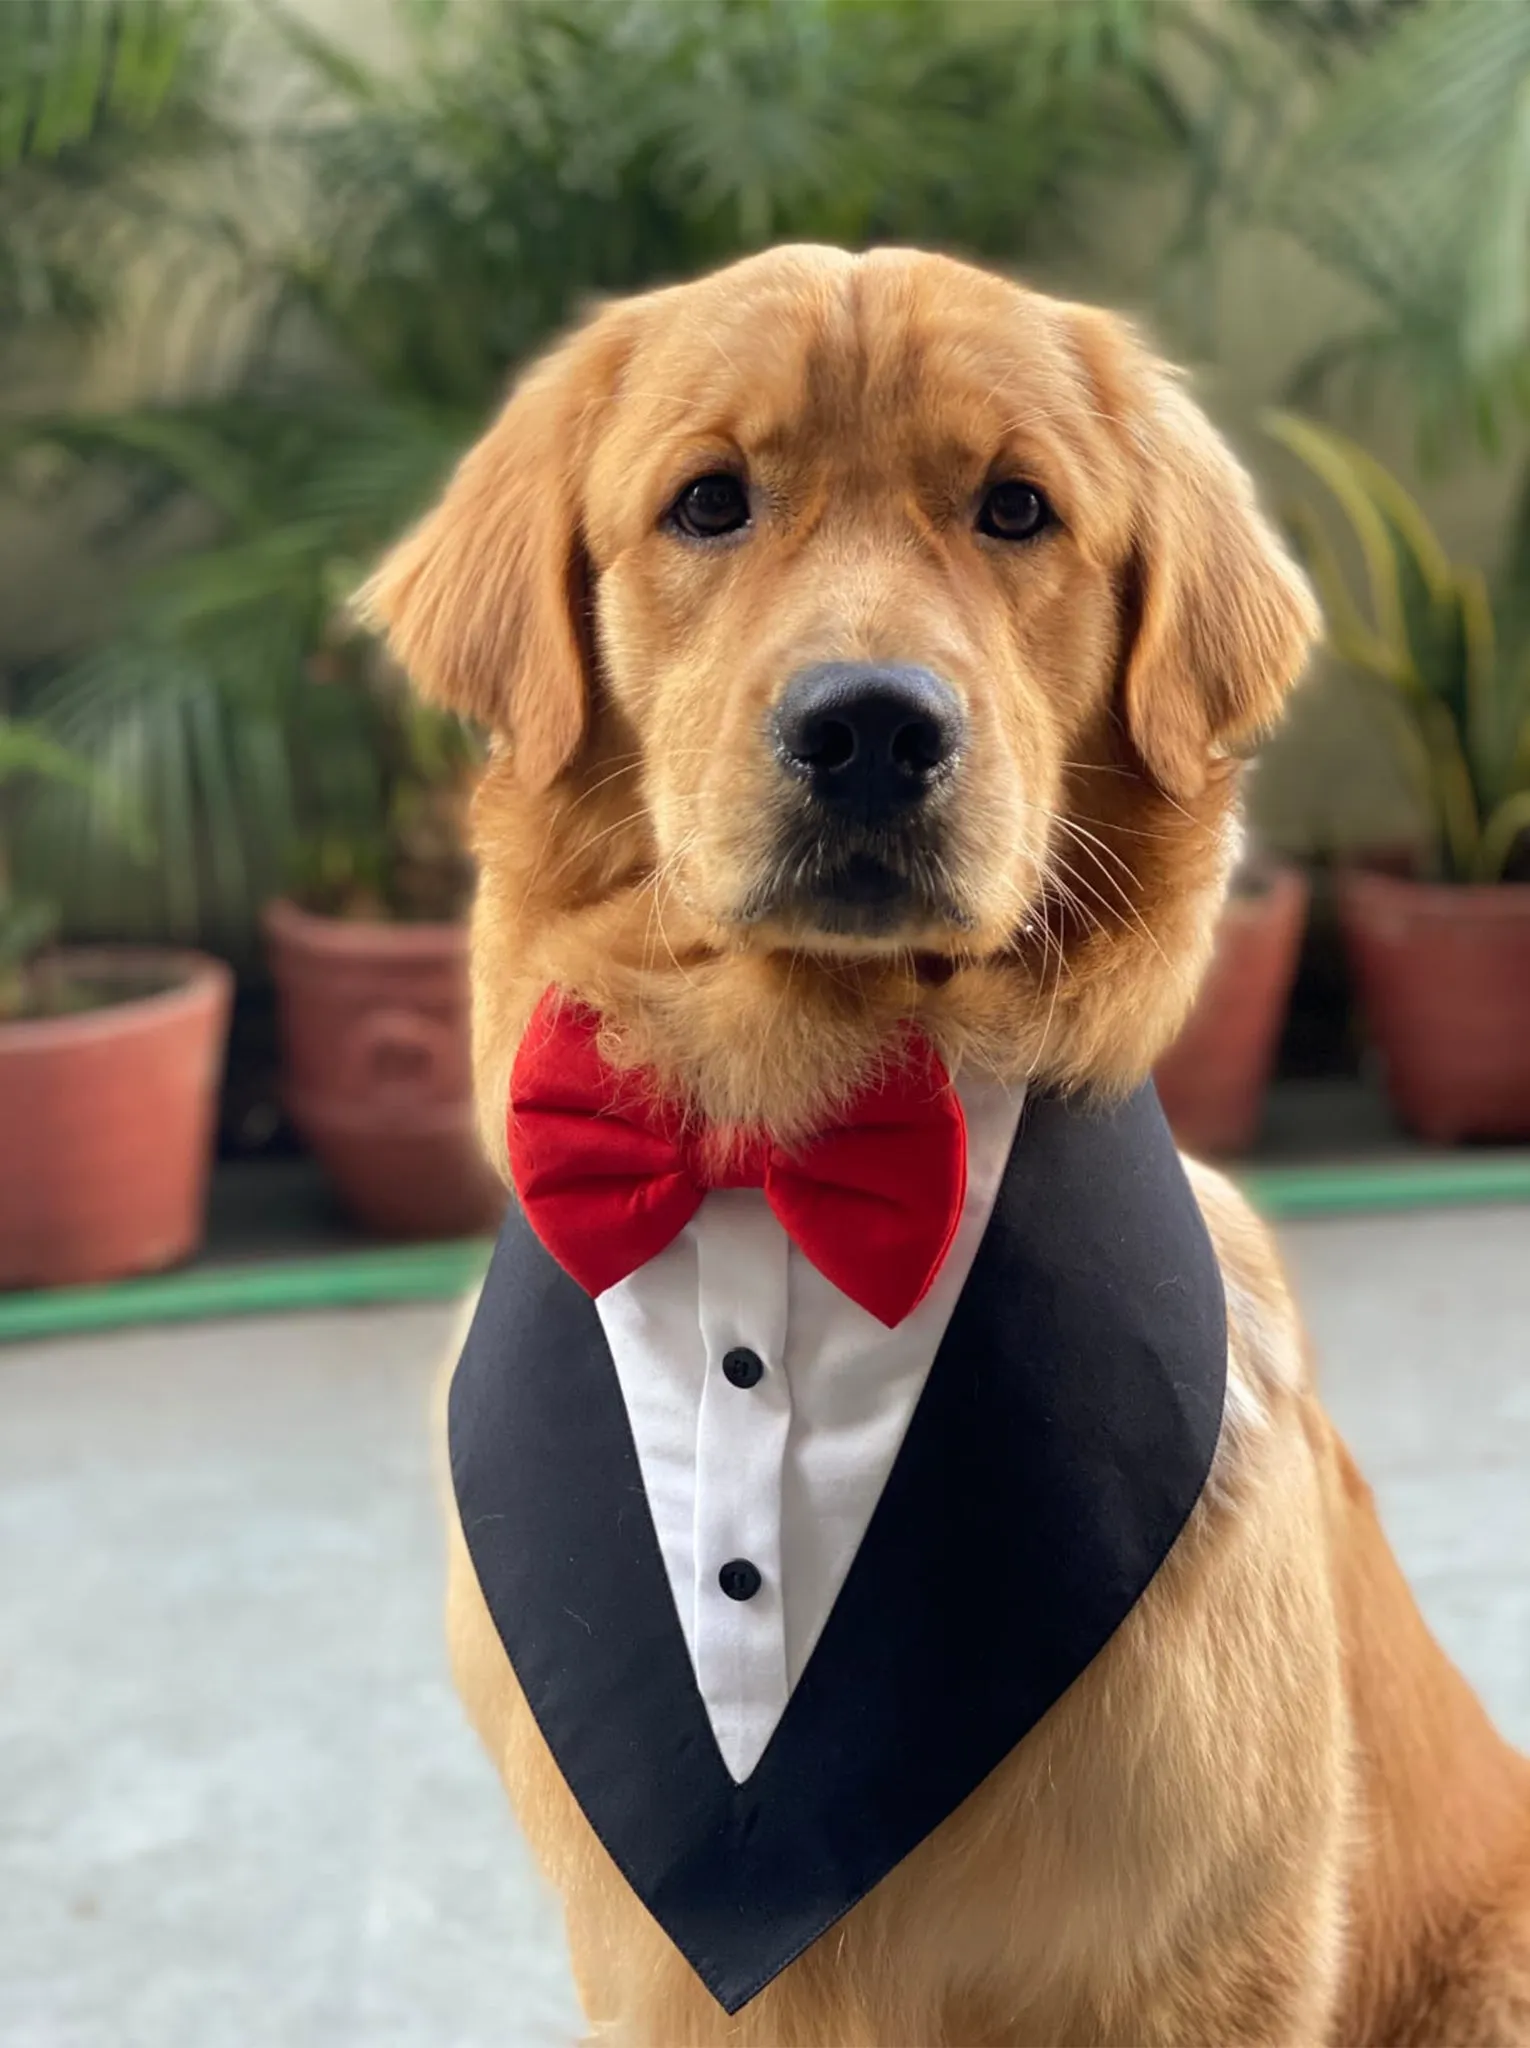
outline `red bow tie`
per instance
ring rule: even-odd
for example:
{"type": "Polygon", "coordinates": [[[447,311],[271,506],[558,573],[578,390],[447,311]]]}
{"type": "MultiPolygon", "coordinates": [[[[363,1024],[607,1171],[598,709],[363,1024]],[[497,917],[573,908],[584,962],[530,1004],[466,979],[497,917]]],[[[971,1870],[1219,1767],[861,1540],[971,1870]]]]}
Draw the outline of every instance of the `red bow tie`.
{"type": "Polygon", "coordinates": [[[762,1139],[736,1148],[721,1170],[673,1105],[641,1074],[617,1073],[599,1055],[595,1014],[549,991],[530,1024],[512,1070],[508,1132],[512,1178],[525,1215],[551,1256],[593,1297],[627,1276],[671,1243],[714,1187],[760,1187],[779,1222],[806,1256],[833,1284],[891,1328],[905,1318],[927,1294],[950,1247],[966,1192],[966,1135],[963,1114],[942,1062],[923,1038],[911,1033],[904,1053],[851,1103],[840,1122],[789,1153],[762,1139]]]}

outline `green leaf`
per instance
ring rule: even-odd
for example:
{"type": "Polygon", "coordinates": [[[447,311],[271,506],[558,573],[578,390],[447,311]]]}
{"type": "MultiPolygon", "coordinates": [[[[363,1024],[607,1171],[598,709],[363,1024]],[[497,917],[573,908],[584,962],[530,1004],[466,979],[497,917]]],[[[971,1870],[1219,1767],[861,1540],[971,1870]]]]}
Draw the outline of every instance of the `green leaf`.
{"type": "Polygon", "coordinates": [[[1342,509],[1359,546],[1365,566],[1375,630],[1398,677],[1418,681],[1414,652],[1409,636],[1397,556],[1388,522],[1371,489],[1366,467],[1355,460],[1358,450],[1345,438],[1293,414],[1276,412],[1264,416],[1265,430],[1326,484],[1342,509]]]}
{"type": "Polygon", "coordinates": [[[300,64],[354,105],[375,101],[380,90],[374,73],[289,8],[278,4],[276,0],[257,0],[261,15],[300,64]]]}
{"type": "Polygon", "coordinates": [[[1318,520],[1303,506],[1291,506],[1284,515],[1318,595],[1323,612],[1326,643],[1345,661],[1400,689],[1411,682],[1405,663],[1400,662],[1397,650],[1378,633],[1356,603],[1338,561],[1337,554],[1318,520]]]}
{"type": "Polygon", "coordinates": [[[1530,833],[1530,790],[1520,789],[1502,801],[1485,821],[1473,869],[1473,879],[1490,882],[1499,880],[1521,839],[1530,833]]]}
{"type": "Polygon", "coordinates": [[[88,766],[75,754],[50,737],[41,727],[0,717],[0,785],[25,776],[36,776],[79,787],[89,787],[92,779],[88,766]]]}
{"type": "Polygon", "coordinates": [[[23,1013],[27,992],[26,981],[21,971],[52,939],[57,929],[58,919],[55,907],[46,902],[31,898],[16,898],[0,887],[0,1020],[23,1013]]]}
{"type": "Polygon", "coordinates": [[[1287,414],[1271,419],[1270,430],[1333,493],[1358,544],[1367,592],[1388,630],[1377,631],[1356,598],[1327,534],[1308,507],[1300,507],[1289,523],[1324,601],[1332,647],[1357,673],[1386,683],[1409,718],[1402,745],[1437,821],[1442,866],[1451,878],[1463,881],[1501,872],[1518,840],[1519,797],[1530,789],[1530,647],[1522,605],[1496,612],[1482,571],[1452,566],[1410,495],[1374,458],[1344,437],[1287,414]]]}

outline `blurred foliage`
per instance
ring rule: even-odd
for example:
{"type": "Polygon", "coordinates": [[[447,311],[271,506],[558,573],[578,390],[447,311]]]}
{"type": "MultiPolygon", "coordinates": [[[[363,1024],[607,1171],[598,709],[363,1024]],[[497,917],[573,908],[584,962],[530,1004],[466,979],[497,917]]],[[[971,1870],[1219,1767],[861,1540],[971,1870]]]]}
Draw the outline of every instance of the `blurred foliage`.
{"type": "MultiPolygon", "coordinates": [[[[1481,423],[1524,381],[1527,166],[1518,102],[1530,51],[1530,0],[820,0],[390,0],[388,59],[374,67],[268,0],[259,70],[216,61],[229,13],[206,0],[28,0],[27,20],[47,20],[58,75],[30,58],[25,89],[0,95],[22,144],[0,160],[0,217],[8,177],[47,178],[59,221],[71,220],[71,176],[127,147],[175,162],[226,130],[231,84],[280,75],[243,139],[239,203],[215,205],[204,182],[181,194],[182,219],[235,255],[246,342],[220,395],[122,413],[31,422],[30,439],[117,496],[103,548],[193,513],[204,541],[142,576],[121,629],[42,681],[28,707],[156,826],[161,859],[143,873],[124,864],[100,799],[83,791],[32,806],[18,847],[50,877],[75,928],[247,943],[260,901],[290,884],[324,907],[422,916],[461,895],[462,857],[449,828],[459,811],[468,745],[446,721],[415,710],[345,623],[344,600],[369,562],[426,502],[521,360],[589,298],[687,275],[777,239],[922,242],[1013,265],[1086,246],[1103,197],[1170,170],[1181,202],[1163,253],[1186,310],[1210,301],[1187,258],[1215,246],[1219,221],[1261,210],[1367,288],[1378,317],[1342,358],[1370,373],[1385,359],[1420,377],[1430,419],[1469,409],[1481,423]]],[[[36,305],[98,303],[64,269],[36,305]]],[[[1341,373],[1339,352],[1310,368],[1315,381],[1341,373]]]]}
{"type": "Polygon", "coordinates": [[[1409,397],[1427,454],[1439,456],[1466,436],[1496,451],[1509,418],[1530,413],[1530,0],[1415,0],[1357,61],[1343,62],[1292,132],[1260,198],[1262,214],[1364,293],[1370,310],[1362,324],[1316,351],[1302,368],[1294,393],[1304,404],[1324,395],[1351,402],[1388,378],[1409,397]]]}
{"type": "Polygon", "coordinates": [[[516,361],[595,293],[623,292],[692,273],[773,241],[927,242],[1016,261],[1087,232],[1089,213],[1077,203],[1093,175],[1127,176],[1186,140],[1197,118],[1175,89],[1170,55],[1199,10],[1187,0],[467,0],[413,11],[413,45],[384,82],[289,23],[288,33],[332,95],[291,133],[310,161],[316,205],[310,263],[297,256],[286,281],[381,384],[480,410],[516,361]]]}
{"type": "Polygon", "coordinates": [[[1434,826],[1436,871],[1445,879],[1465,883],[1530,878],[1530,626],[1523,577],[1512,573],[1495,596],[1481,570],[1452,564],[1418,505],[1383,465],[1346,437],[1289,413],[1270,419],[1270,432],[1326,486],[1343,518],[1359,578],[1347,574],[1321,520],[1306,506],[1288,515],[1324,605],[1328,643],[1355,676],[1379,686],[1434,826]]]}
{"type": "Polygon", "coordinates": [[[163,228],[167,205],[148,174],[167,161],[184,163],[218,136],[209,94],[218,40],[216,18],[206,0],[7,0],[0,7],[0,342],[55,322],[88,327],[110,306],[121,268],[146,233],[163,228]]]}
{"type": "Polygon", "coordinates": [[[462,722],[422,704],[376,642],[351,630],[340,613],[327,641],[306,661],[307,679],[321,697],[341,701],[352,741],[358,723],[365,729],[362,748],[319,749],[308,771],[326,774],[326,786],[311,788],[299,809],[308,826],[295,845],[291,881],[306,906],[327,915],[441,921],[463,916],[471,898],[474,871],[466,850],[466,812],[482,754],[476,739],[462,722]]]}
{"type": "Polygon", "coordinates": [[[42,896],[17,894],[12,884],[6,824],[8,806],[15,788],[24,780],[88,790],[94,781],[88,766],[37,725],[0,717],[0,1023],[27,1013],[29,1006],[29,968],[56,931],[60,916],[56,904],[42,896]]]}
{"type": "Polygon", "coordinates": [[[1348,51],[1366,49],[1388,34],[1404,14],[1412,11],[1427,0],[1254,0],[1255,12],[1263,26],[1300,45],[1318,70],[1325,72],[1341,62],[1348,51]]]}
{"type": "Polygon", "coordinates": [[[931,242],[1013,262],[1084,231],[1083,194],[1194,152],[1198,118],[1177,87],[1179,38],[1208,39],[1193,0],[439,0],[399,0],[405,47],[374,70],[281,12],[268,17],[298,78],[265,153],[299,189],[295,206],[263,208],[259,191],[223,232],[245,236],[245,282],[260,324],[243,383],[217,402],[37,423],[35,434],[96,475],[109,467],[142,515],[184,497],[202,508],[212,540],[145,578],[123,629],[46,683],[33,708],[157,821],[163,858],[151,876],[124,870],[90,800],[36,806],[26,846],[62,887],[75,925],[243,941],[260,900],[296,874],[309,895],[402,913],[422,896],[403,821],[429,816],[438,781],[453,802],[462,764],[429,723],[399,727],[386,689],[313,687],[312,656],[327,647],[358,678],[366,667],[338,622],[340,604],[372,555],[419,510],[501,391],[508,371],[595,292],[617,292],[684,275],[776,239],[931,242]]]}

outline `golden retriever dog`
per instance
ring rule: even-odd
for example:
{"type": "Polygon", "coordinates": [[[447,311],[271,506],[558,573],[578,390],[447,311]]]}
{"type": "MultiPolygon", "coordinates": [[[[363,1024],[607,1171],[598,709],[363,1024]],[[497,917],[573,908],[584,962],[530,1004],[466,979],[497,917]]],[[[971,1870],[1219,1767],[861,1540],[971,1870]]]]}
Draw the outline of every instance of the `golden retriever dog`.
{"type": "MultiPolygon", "coordinates": [[[[1312,602],[1239,467],[1178,380],[1120,320],[927,253],[788,247],[599,311],[528,373],[425,520],[380,567],[363,603],[422,692],[487,727],[494,745],[476,797],[475,1066],[487,1144],[503,1169],[509,1071],[530,1016],[550,986],[591,1006],[612,1063],[654,1071],[698,1120],[796,1139],[825,1120],[911,1019],[951,1070],[1110,1099],[1138,1087],[1184,1017],[1206,960],[1236,840],[1241,749],[1275,721],[1319,626],[1312,602]],[[964,738],[907,821],[825,852],[769,734],[772,710],[804,668],[843,663],[912,665],[938,679],[964,738]]],[[[1212,1477],[1162,1568],[1105,1648],[996,1771],[838,1924],[730,2019],[636,1899],[572,1799],[529,1713],[454,1527],[448,1627],[457,1684],[544,1870],[560,1894],[591,2038],[646,2048],[978,2048],[978,2044],[1363,2044],[1383,2048],[1505,2048],[1530,2041],[1530,1764],[1501,1740],[1424,1625],[1380,1531],[1368,1491],[1322,1409],[1271,1238],[1224,1178],[1187,1165],[1224,1278],[1231,1360],[1212,1477]]]]}

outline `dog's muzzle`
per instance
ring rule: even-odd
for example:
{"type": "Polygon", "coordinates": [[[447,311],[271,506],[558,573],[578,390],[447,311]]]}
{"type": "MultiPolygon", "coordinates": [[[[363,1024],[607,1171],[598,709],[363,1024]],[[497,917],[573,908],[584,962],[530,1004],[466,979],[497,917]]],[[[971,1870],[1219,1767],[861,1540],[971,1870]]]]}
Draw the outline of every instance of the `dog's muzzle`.
{"type": "Polygon", "coordinates": [[[824,933],[877,936],[932,920],[963,924],[944,879],[941,795],[951,782],[966,735],[966,719],[956,693],[934,673],[920,667],[836,662],[809,667],[793,678],[772,714],[772,738],[780,768],[801,794],[791,806],[770,879],[752,906],[758,916],[786,913],[824,933]]]}

